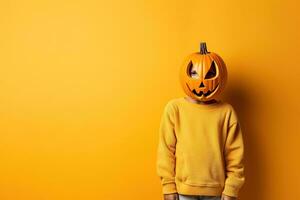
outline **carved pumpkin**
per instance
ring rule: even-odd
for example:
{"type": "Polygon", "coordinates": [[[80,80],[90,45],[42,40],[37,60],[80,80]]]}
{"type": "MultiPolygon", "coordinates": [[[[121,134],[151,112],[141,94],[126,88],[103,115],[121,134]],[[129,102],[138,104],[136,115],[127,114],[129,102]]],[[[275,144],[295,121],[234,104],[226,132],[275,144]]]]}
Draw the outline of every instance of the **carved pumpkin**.
{"type": "Polygon", "coordinates": [[[227,73],[226,66],[224,62],[220,56],[215,53],[207,51],[206,43],[202,42],[204,43],[200,43],[200,52],[193,53],[186,58],[180,71],[180,78],[181,84],[186,94],[194,99],[201,101],[208,101],[213,99],[217,97],[221,93],[225,86],[227,79],[227,73]]]}

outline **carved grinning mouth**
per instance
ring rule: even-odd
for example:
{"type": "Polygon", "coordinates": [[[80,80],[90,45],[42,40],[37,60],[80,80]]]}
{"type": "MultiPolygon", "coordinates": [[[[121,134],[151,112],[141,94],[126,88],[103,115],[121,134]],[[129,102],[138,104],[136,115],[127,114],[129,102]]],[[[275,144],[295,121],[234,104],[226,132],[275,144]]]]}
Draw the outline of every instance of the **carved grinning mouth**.
{"type": "Polygon", "coordinates": [[[195,89],[191,90],[188,85],[189,84],[186,84],[190,91],[194,93],[196,95],[200,97],[200,96],[204,95],[206,97],[213,93],[217,88],[218,88],[219,84],[211,91],[209,90],[205,93],[202,91],[201,90],[198,94],[195,89]]]}

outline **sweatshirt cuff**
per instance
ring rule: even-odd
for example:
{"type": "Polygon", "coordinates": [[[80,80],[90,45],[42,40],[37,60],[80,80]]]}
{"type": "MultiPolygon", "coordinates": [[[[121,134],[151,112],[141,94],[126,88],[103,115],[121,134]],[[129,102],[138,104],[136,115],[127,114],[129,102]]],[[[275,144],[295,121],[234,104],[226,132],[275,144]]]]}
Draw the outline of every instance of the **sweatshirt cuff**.
{"type": "Polygon", "coordinates": [[[222,194],[224,194],[228,196],[234,197],[238,197],[239,189],[239,188],[234,187],[230,185],[226,185],[226,183],[223,191],[222,194]]]}
{"type": "Polygon", "coordinates": [[[174,183],[165,183],[167,184],[163,184],[162,188],[163,192],[163,194],[166,194],[177,193],[176,184],[174,183]]]}

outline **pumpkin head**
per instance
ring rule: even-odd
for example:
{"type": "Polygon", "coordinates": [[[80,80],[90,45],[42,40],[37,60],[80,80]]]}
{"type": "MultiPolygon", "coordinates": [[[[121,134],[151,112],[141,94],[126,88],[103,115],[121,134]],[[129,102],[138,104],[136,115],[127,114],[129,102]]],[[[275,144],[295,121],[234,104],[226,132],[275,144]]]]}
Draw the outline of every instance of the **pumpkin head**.
{"type": "Polygon", "coordinates": [[[180,71],[180,78],[181,84],[186,94],[194,99],[201,101],[208,101],[213,99],[219,95],[224,88],[227,80],[227,73],[226,66],[224,62],[220,56],[212,52],[208,52],[206,47],[206,43],[200,43],[200,52],[193,53],[186,58],[180,71]]]}

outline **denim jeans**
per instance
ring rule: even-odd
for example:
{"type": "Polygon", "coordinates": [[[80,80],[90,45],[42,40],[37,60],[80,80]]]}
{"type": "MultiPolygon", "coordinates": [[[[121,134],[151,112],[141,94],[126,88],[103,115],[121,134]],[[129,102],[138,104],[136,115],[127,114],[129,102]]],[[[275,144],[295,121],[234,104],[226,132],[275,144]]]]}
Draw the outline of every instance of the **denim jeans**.
{"type": "Polygon", "coordinates": [[[196,195],[186,195],[178,194],[179,198],[179,200],[221,200],[221,196],[212,196],[196,195]]]}

